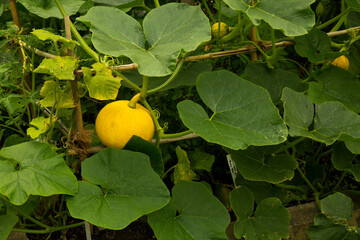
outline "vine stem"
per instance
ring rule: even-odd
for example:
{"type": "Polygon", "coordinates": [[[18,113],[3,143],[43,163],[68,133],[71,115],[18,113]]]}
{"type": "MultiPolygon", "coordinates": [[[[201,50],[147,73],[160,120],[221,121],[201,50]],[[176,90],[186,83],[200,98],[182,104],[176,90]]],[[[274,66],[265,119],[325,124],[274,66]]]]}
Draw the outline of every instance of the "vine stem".
{"type": "MultiPolygon", "coordinates": [[[[74,25],[69,18],[69,23],[71,31],[79,43],[82,48],[97,62],[99,62],[99,58],[98,54],[94,51],[87,45],[85,41],[81,36],[74,25]]],[[[66,16],[68,16],[65,11],[59,0],[55,0],[55,2],[59,10],[65,19],[66,16]]]]}
{"type": "MultiPolygon", "coordinates": [[[[252,42],[256,43],[256,26],[254,25],[251,29],[250,31],[251,39],[252,42]]],[[[258,59],[257,52],[255,51],[256,52],[252,52],[251,57],[252,62],[257,61],[258,59]]],[[[255,5],[255,4],[254,0],[251,0],[251,4],[253,8],[255,5]]]]}
{"type": "Polygon", "coordinates": [[[174,72],[173,73],[164,83],[157,87],[149,90],[147,91],[147,95],[152,94],[156,92],[157,92],[165,87],[174,80],[180,71],[183,65],[186,58],[186,56],[184,56],[180,61],[177,66],[174,72]]]}
{"type": "Polygon", "coordinates": [[[216,21],[212,15],[211,11],[210,10],[206,1],[207,0],[202,0],[202,2],[207,12],[212,24],[214,24],[216,21]]]}
{"type": "Polygon", "coordinates": [[[70,224],[72,225],[67,225],[59,227],[52,227],[42,230],[23,229],[13,228],[12,231],[16,232],[20,232],[36,234],[44,234],[53,232],[58,231],[65,230],[63,229],[75,228],[81,226],[85,224],[85,222],[78,222],[80,223],[70,224]]]}
{"type": "Polygon", "coordinates": [[[280,188],[292,190],[296,190],[302,192],[302,193],[306,193],[306,191],[302,188],[299,186],[292,185],[282,184],[274,184],[275,186],[280,188]]]}
{"type": "Polygon", "coordinates": [[[311,189],[314,193],[317,193],[318,192],[312,184],[305,175],[303,171],[298,167],[297,166],[297,170],[302,178],[305,182],[311,189]]]}
{"type": "Polygon", "coordinates": [[[160,7],[160,4],[158,0],[154,0],[154,3],[156,8],[160,7]]]}
{"type": "MultiPolygon", "coordinates": [[[[83,125],[83,118],[82,114],[81,105],[80,99],[77,86],[77,77],[76,75],[74,81],[72,81],[70,82],[72,91],[73,101],[74,102],[76,107],[75,108],[76,126],[78,131],[82,132],[84,130],[83,125]]],[[[70,22],[70,18],[69,16],[65,16],[64,19],[64,23],[66,39],[71,40],[72,40],[70,22]]],[[[71,52],[68,52],[69,57],[70,56],[74,55],[73,54],[72,50],[71,52]]]]}
{"type": "Polygon", "coordinates": [[[174,168],[178,165],[173,165],[175,166],[170,167],[166,172],[162,174],[161,179],[164,179],[168,173],[174,169],[176,169],[174,168]]]}
{"type": "Polygon", "coordinates": [[[252,41],[243,41],[240,43],[245,43],[252,44],[255,48],[256,46],[256,48],[265,58],[267,61],[270,57],[260,48],[256,42],[252,41]]]}
{"type": "Polygon", "coordinates": [[[141,91],[141,88],[135,84],[130,80],[124,76],[115,69],[115,66],[113,69],[113,73],[117,76],[121,78],[122,78],[123,82],[124,80],[126,84],[127,83],[130,87],[139,92],[141,91]]]}
{"type": "Polygon", "coordinates": [[[179,133],[167,134],[160,134],[160,138],[162,139],[173,138],[178,138],[189,134],[193,132],[192,130],[187,130],[179,133]]]}
{"type": "Polygon", "coordinates": [[[340,178],[334,187],[333,186],[332,192],[335,192],[338,187],[339,187],[341,183],[344,179],[347,173],[346,171],[343,171],[341,177],[340,178]]]}
{"type": "Polygon", "coordinates": [[[351,10],[349,7],[348,9],[340,13],[340,14],[326,22],[316,27],[318,29],[322,29],[328,26],[337,21],[343,16],[349,13],[351,10]]]}
{"type": "Polygon", "coordinates": [[[161,131],[162,133],[163,129],[160,125],[154,112],[151,107],[146,100],[142,98],[141,101],[144,105],[147,110],[149,111],[150,115],[152,118],[155,125],[155,140],[156,138],[155,144],[157,147],[157,148],[159,147],[160,137],[159,138],[161,131]]]}
{"type": "Polygon", "coordinates": [[[147,95],[148,95],[147,90],[148,92],[149,81],[149,77],[147,76],[143,76],[143,80],[142,87],[140,94],[141,99],[146,99],[147,95]]]}
{"type": "Polygon", "coordinates": [[[239,22],[230,33],[221,38],[219,41],[220,44],[223,43],[227,42],[233,39],[239,35],[241,34],[241,28],[243,28],[245,21],[241,21],[243,22],[239,22]]]}
{"type": "Polygon", "coordinates": [[[6,125],[0,124],[1,127],[7,128],[14,131],[19,133],[25,137],[27,137],[27,135],[22,131],[16,129],[8,126],[6,125]]]}
{"type": "Polygon", "coordinates": [[[305,137],[300,137],[298,138],[292,142],[285,145],[279,148],[274,152],[272,153],[275,154],[276,154],[284,151],[290,148],[303,141],[304,139],[305,141],[305,137]]]}
{"type": "Polygon", "coordinates": [[[45,228],[45,229],[49,229],[53,228],[37,220],[26,213],[19,207],[16,206],[11,203],[7,198],[0,194],[0,196],[1,200],[5,201],[8,205],[16,211],[20,213],[22,215],[27,219],[31,221],[39,226],[45,228]]]}
{"type": "Polygon", "coordinates": [[[297,167],[297,171],[298,171],[301,177],[314,193],[315,201],[316,205],[321,212],[320,198],[319,200],[320,193],[319,195],[319,193],[316,189],[308,179],[303,172],[299,167],[297,167]]]}

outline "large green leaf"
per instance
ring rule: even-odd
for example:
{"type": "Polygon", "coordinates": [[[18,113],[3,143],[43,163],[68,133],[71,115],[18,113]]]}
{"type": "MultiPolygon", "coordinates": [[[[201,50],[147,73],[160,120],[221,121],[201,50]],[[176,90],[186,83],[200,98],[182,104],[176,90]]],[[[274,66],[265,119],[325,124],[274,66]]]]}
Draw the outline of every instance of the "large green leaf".
{"type": "Polygon", "coordinates": [[[282,91],[283,87],[288,87],[292,89],[300,92],[306,90],[307,84],[303,83],[301,79],[295,73],[281,69],[269,69],[265,64],[255,63],[251,63],[246,66],[244,71],[245,75],[244,76],[245,79],[265,88],[269,93],[274,104],[279,104],[282,91]]]}
{"type": "Polygon", "coordinates": [[[87,159],[82,166],[82,175],[88,182],[79,182],[79,192],[74,196],[70,196],[66,199],[68,208],[72,217],[83,219],[95,225],[111,229],[122,229],[141,216],[160,209],[168,203],[170,198],[168,190],[157,174],[152,170],[148,156],[141,153],[115,149],[107,148],[87,159]]]}
{"type": "Polygon", "coordinates": [[[96,99],[101,100],[113,100],[117,97],[119,89],[121,85],[121,79],[118,77],[114,77],[111,70],[103,64],[99,63],[96,63],[92,65],[96,73],[93,77],[92,73],[92,69],[86,67],[82,67],[84,78],[85,83],[89,91],[89,96],[96,99]]]}
{"type": "Polygon", "coordinates": [[[287,154],[271,155],[270,154],[274,148],[264,147],[250,147],[245,150],[240,150],[236,151],[229,149],[225,150],[230,154],[236,165],[239,171],[244,178],[248,180],[257,181],[264,181],[272,183],[279,183],[287,180],[291,180],[294,175],[294,171],[297,167],[297,162],[292,156],[287,154]]]}
{"type": "Polygon", "coordinates": [[[327,59],[334,59],[343,54],[339,52],[336,53],[332,51],[331,46],[331,41],[327,34],[316,28],[313,28],[309,33],[303,36],[296,37],[295,40],[296,44],[295,45],[295,49],[298,54],[303,57],[307,57],[311,63],[317,63],[323,61],[327,59]]]}
{"type": "Polygon", "coordinates": [[[172,199],[169,204],[162,209],[149,215],[148,216],[148,221],[154,232],[157,239],[160,240],[185,240],[208,239],[212,239],[223,240],[227,239],[225,234],[225,230],[230,222],[230,217],[226,209],[218,199],[214,197],[208,189],[202,183],[181,181],[174,186],[172,193],[172,199]]]}
{"type": "Polygon", "coordinates": [[[278,29],[283,31],[286,36],[299,36],[307,33],[315,23],[315,15],[309,6],[316,0],[266,0],[258,1],[256,5],[252,8],[250,0],[224,0],[232,9],[239,10],[245,13],[250,18],[254,25],[259,25],[262,19],[275,29],[278,29]]]}
{"type": "Polygon", "coordinates": [[[34,71],[36,73],[40,73],[53,75],[54,76],[61,80],[74,80],[75,76],[74,72],[76,68],[77,63],[77,59],[73,57],[67,56],[62,57],[58,56],[59,57],[48,59],[43,59],[43,60],[40,64],[34,71]]]}
{"type": "MultiPolygon", "coordinates": [[[[63,17],[58,8],[55,2],[56,1],[32,0],[18,0],[17,2],[21,3],[28,11],[37,15],[43,18],[47,18],[54,17],[61,19],[63,18],[63,17]]],[[[70,16],[75,14],[84,2],[84,0],[59,0],[62,5],[63,6],[66,13],[66,14],[70,16]]]]}
{"type": "Polygon", "coordinates": [[[336,193],[328,196],[321,201],[321,211],[335,221],[339,221],[343,220],[350,221],[351,218],[353,213],[354,207],[353,202],[351,198],[341,193],[338,192],[336,193]]]}
{"type": "Polygon", "coordinates": [[[147,14],[143,21],[143,29],[137,21],[122,11],[118,9],[110,7],[92,7],[86,15],[78,18],[78,20],[91,25],[92,37],[92,41],[96,49],[101,52],[113,56],[126,56],[139,65],[138,71],[143,75],[150,76],[163,76],[171,74],[174,70],[179,55],[181,50],[187,51],[192,51],[201,43],[210,39],[210,28],[209,21],[199,7],[191,6],[187,4],[169,3],[153,10],[147,14]],[[122,23],[120,28],[115,23],[122,23]],[[146,41],[149,45],[149,47],[144,46],[146,41]]]}
{"type": "Polygon", "coordinates": [[[254,198],[250,190],[244,186],[233,190],[230,194],[230,203],[237,217],[237,220],[234,227],[235,236],[239,239],[243,237],[248,240],[279,240],[283,238],[287,238],[289,234],[290,215],[279,199],[275,198],[269,198],[265,199],[258,204],[253,216],[254,202],[254,198]]]}
{"type": "Polygon", "coordinates": [[[280,116],[277,108],[272,104],[270,96],[266,90],[248,81],[242,79],[230,72],[224,70],[215,72],[200,74],[197,83],[197,89],[201,98],[208,107],[214,112],[211,118],[200,105],[188,100],[182,101],[177,106],[182,120],[186,126],[206,140],[210,142],[216,143],[235,150],[240,149],[245,149],[251,145],[257,146],[278,144],[286,140],[287,134],[287,130],[280,116]]]}
{"type": "Polygon", "coordinates": [[[333,148],[334,151],[332,155],[331,160],[333,164],[335,169],[342,171],[347,171],[351,172],[354,176],[355,179],[360,182],[360,163],[356,163],[356,154],[353,154],[348,150],[347,149],[343,143],[336,143],[333,148]]]}
{"type": "Polygon", "coordinates": [[[337,67],[331,66],[325,70],[314,76],[318,82],[311,82],[308,93],[309,98],[316,104],[320,104],[327,101],[338,101],[344,104],[349,109],[359,113],[360,111],[360,82],[357,77],[347,71],[337,67]]]}
{"type": "Polygon", "coordinates": [[[284,88],[281,100],[283,101],[284,111],[284,119],[289,127],[289,134],[292,136],[310,136],[309,132],[311,123],[312,125],[314,114],[314,107],[313,103],[309,100],[307,96],[301,93],[292,90],[288,88],[284,88]]]}
{"type": "Polygon", "coordinates": [[[0,215],[0,240],[6,240],[12,229],[15,226],[19,219],[18,216],[14,215],[0,215]]]}
{"type": "Polygon", "coordinates": [[[284,118],[286,123],[289,127],[289,132],[291,136],[304,136],[329,145],[333,144],[336,140],[347,141],[360,138],[360,116],[354,112],[349,110],[342,103],[333,101],[321,103],[318,107],[314,119],[312,118],[314,111],[314,106],[308,98],[304,94],[296,92],[286,87],[283,91],[282,101],[284,102],[284,118]]]}
{"type": "Polygon", "coordinates": [[[6,195],[13,204],[20,205],[26,202],[30,195],[50,196],[56,194],[67,194],[72,195],[76,193],[77,189],[77,182],[76,178],[71,171],[66,165],[61,155],[59,155],[50,148],[50,146],[44,143],[32,142],[27,142],[0,149],[0,179],[3,179],[0,183],[0,193],[6,195]]]}

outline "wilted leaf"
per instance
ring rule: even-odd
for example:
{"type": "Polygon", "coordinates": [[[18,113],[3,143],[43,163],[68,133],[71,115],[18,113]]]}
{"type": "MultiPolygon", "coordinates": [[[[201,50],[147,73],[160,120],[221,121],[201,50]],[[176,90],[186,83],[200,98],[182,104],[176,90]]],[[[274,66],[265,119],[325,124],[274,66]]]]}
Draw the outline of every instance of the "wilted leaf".
{"type": "Polygon", "coordinates": [[[40,64],[34,71],[36,73],[40,73],[53,75],[54,76],[61,80],[74,80],[75,78],[74,72],[76,68],[77,62],[78,60],[73,57],[68,56],[60,57],[58,55],[58,57],[50,59],[43,59],[43,60],[40,64]]]}
{"type": "Polygon", "coordinates": [[[82,67],[83,72],[84,76],[84,80],[89,92],[90,97],[100,100],[115,100],[118,94],[118,91],[121,85],[121,78],[113,76],[111,70],[104,65],[100,63],[96,63],[92,65],[92,66],[97,73],[93,76],[90,68],[82,67]]]}

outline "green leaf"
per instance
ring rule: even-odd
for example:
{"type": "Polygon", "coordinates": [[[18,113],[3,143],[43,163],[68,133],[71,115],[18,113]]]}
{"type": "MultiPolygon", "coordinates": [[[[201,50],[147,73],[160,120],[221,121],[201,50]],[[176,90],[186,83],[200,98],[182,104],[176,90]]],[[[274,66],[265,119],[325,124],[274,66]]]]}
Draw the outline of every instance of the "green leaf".
{"type": "Polygon", "coordinates": [[[6,240],[12,229],[15,226],[19,219],[18,216],[14,215],[0,215],[0,240],[6,240]]]}
{"type": "Polygon", "coordinates": [[[40,117],[39,117],[31,120],[30,125],[34,126],[27,129],[27,134],[33,139],[34,139],[38,137],[49,129],[50,125],[50,118],[40,117]]]}
{"type": "Polygon", "coordinates": [[[26,106],[29,102],[29,100],[23,96],[18,94],[9,94],[4,97],[0,99],[0,105],[3,105],[11,115],[14,115],[24,111],[26,107],[26,106]]]}
{"type": "Polygon", "coordinates": [[[88,182],[79,182],[79,192],[74,196],[70,196],[66,198],[68,208],[72,217],[83,219],[95,225],[111,229],[122,229],[135,220],[143,215],[158,210],[167,204],[170,198],[168,190],[157,174],[152,170],[148,156],[141,153],[115,149],[107,148],[87,159],[82,165],[82,176],[88,182]]]}
{"type": "Polygon", "coordinates": [[[346,143],[345,144],[348,150],[354,154],[360,154],[360,139],[352,139],[344,142],[346,143]]]}
{"type": "Polygon", "coordinates": [[[279,114],[278,110],[272,103],[268,92],[264,89],[252,83],[242,79],[229,71],[221,71],[206,73],[202,73],[197,80],[197,89],[201,98],[208,107],[213,111],[213,115],[209,119],[208,115],[200,105],[188,100],[181,102],[177,105],[183,124],[209,142],[216,143],[235,150],[240,149],[245,149],[251,145],[259,146],[266,145],[278,144],[286,140],[287,134],[287,130],[279,114]]]}
{"type": "Polygon", "coordinates": [[[72,50],[74,50],[75,46],[80,44],[73,40],[69,40],[59,35],[56,35],[52,33],[42,29],[36,29],[32,31],[31,34],[35,35],[39,40],[43,41],[50,40],[54,42],[55,43],[60,42],[64,44],[67,47],[72,50]]]}
{"type": "Polygon", "coordinates": [[[350,221],[351,218],[353,213],[354,207],[352,199],[341,193],[338,192],[336,193],[328,196],[321,201],[321,207],[322,213],[324,213],[328,216],[335,221],[339,221],[343,220],[350,221]]]}
{"type": "Polygon", "coordinates": [[[91,25],[92,39],[95,48],[102,53],[117,57],[123,55],[128,57],[135,63],[139,65],[138,71],[143,75],[150,76],[165,76],[170,74],[174,71],[177,60],[182,49],[187,52],[194,50],[201,43],[210,39],[210,30],[209,21],[202,11],[199,6],[191,6],[187,4],[170,3],[154,9],[146,15],[143,21],[143,29],[135,19],[118,9],[110,7],[92,7],[87,14],[78,18],[78,20],[91,25]],[[113,22],[122,23],[122,27],[118,28],[113,22]],[[144,46],[147,40],[149,47],[144,46]]]}
{"type": "Polygon", "coordinates": [[[50,59],[43,59],[43,60],[40,64],[34,71],[36,73],[40,73],[53,75],[54,76],[61,80],[74,80],[75,78],[74,72],[76,68],[77,62],[78,60],[73,57],[67,56],[62,57],[58,56],[58,57],[50,59]]]}
{"type": "Polygon", "coordinates": [[[316,104],[320,104],[327,101],[338,101],[344,104],[349,109],[359,113],[360,111],[360,82],[357,77],[347,71],[337,67],[331,66],[325,70],[314,76],[318,82],[311,82],[308,93],[309,98],[316,104]]]}
{"type": "MultiPolygon", "coordinates": [[[[52,1],[51,5],[44,4],[44,1],[34,0],[18,0],[17,2],[21,3],[28,11],[46,19],[47,18],[54,17],[60,19],[64,18],[63,17],[58,8],[55,1],[52,1]]],[[[63,7],[67,15],[70,16],[76,14],[78,10],[84,2],[83,0],[59,0],[63,7]]]]}
{"type": "Polygon", "coordinates": [[[258,205],[253,216],[254,203],[254,199],[250,190],[245,187],[241,187],[233,190],[230,194],[230,202],[237,218],[234,228],[235,236],[239,239],[243,237],[248,240],[261,240],[265,239],[272,240],[279,240],[283,238],[288,238],[289,234],[290,215],[285,207],[283,207],[281,201],[276,198],[268,198],[262,201],[258,205]]]}
{"type": "MultiPolygon", "coordinates": [[[[211,64],[207,62],[195,62],[197,63],[192,63],[184,65],[174,79],[167,85],[163,88],[158,91],[164,91],[175,88],[185,86],[194,86],[196,82],[198,76],[203,72],[211,72],[212,68],[211,64]]],[[[127,78],[139,86],[142,84],[143,76],[135,70],[131,71],[124,71],[122,74],[127,78]]],[[[167,77],[151,77],[149,81],[149,89],[155,88],[163,84],[170,77],[166,76],[167,77]]],[[[124,81],[123,86],[129,87],[124,81]]]]}
{"type": "Polygon", "coordinates": [[[266,89],[269,93],[274,104],[276,105],[280,103],[280,98],[284,87],[288,87],[296,91],[301,92],[307,90],[307,84],[303,83],[301,79],[295,73],[281,69],[269,69],[266,64],[256,63],[251,63],[246,65],[244,78],[266,89]]]}
{"type": "Polygon", "coordinates": [[[120,9],[125,9],[139,6],[143,6],[144,4],[144,0],[92,0],[93,2],[98,3],[104,5],[111,6],[115,6],[120,9]]]}
{"type": "Polygon", "coordinates": [[[191,168],[195,170],[205,170],[209,172],[211,172],[211,169],[213,164],[215,160],[215,156],[202,151],[198,149],[194,150],[196,151],[190,152],[189,153],[189,157],[191,160],[191,168]]]}
{"type": "Polygon", "coordinates": [[[335,224],[331,219],[327,218],[325,214],[319,213],[321,214],[316,215],[314,219],[314,225],[309,227],[307,230],[307,234],[310,239],[311,240],[355,240],[359,239],[360,235],[359,232],[360,228],[350,228],[347,226],[343,224],[335,224]]]}
{"type": "Polygon", "coordinates": [[[162,157],[159,151],[155,146],[155,145],[135,135],[131,137],[131,138],[125,146],[124,149],[136,152],[140,152],[145,154],[149,156],[151,164],[152,167],[155,172],[160,175],[164,172],[164,166],[163,162],[162,157]]]}
{"type": "Polygon", "coordinates": [[[282,30],[286,36],[297,36],[305,34],[315,25],[315,15],[309,6],[316,0],[279,0],[275,1],[271,0],[266,0],[258,1],[257,4],[253,7],[250,0],[224,0],[232,9],[244,12],[256,26],[260,24],[262,19],[263,20],[268,23],[272,28],[282,30]]]}
{"type": "Polygon", "coordinates": [[[335,143],[333,147],[334,152],[333,153],[331,159],[335,169],[342,171],[347,171],[351,172],[354,176],[355,180],[360,182],[360,163],[355,163],[357,162],[356,158],[356,154],[353,154],[348,150],[347,149],[343,143],[335,143]]]}
{"type": "Polygon", "coordinates": [[[288,195],[287,190],[277,187],[274,185],[270,183],[261,181],[249,181],[247,180],[239,173],[236,178],[236,186],[242,186],[246,187],[251,190],[252,193],[254,197],[256,204],[258,204],[263,200],[270,197],[275,197],[279,198],[282,202],[286,202],[288,199],[287,200],[288,195]]]}
{"type": "Polygon", "coordinates": [[[55,99],[57,100],[56,102],[56,106],[60,108],[71,108],[75,107],[74,101],[73,99],[72,90],[70,84],[68,84],[64,89],[60,89],[57,85],[56,87],[56,82],[52,80],[48,81],[46,81],[41,89],[40,94],[43,98],[40,102],[41,106],[44,107],[54,107],[55,105],[55,99]]]}
{"type": "Polygon", "coordinates": [[[317,63],[323,61],[327,59],[334,59],[343,54],[338,52],[336,53],[332,51],[331,46],[331,41],[327,34],[316,28],[313,28],[309,33],[303,36],[296,37],[295,40],[296,44],[295,45],[295,50],[300,56],[308,58],[311,63],[317,63]]]}
{"type": "Polygon", "coordinates": [[[235,162],[238,169],[241,174],[245,179],[255,181],[265,181],[271,183],[280,183],[287,180],[291,180],[294,175],[294,171],[297,167],[297,163],[295,159],[289,154],[269,155],[273,152],[274,148],[270,147],[249,147],[248,149],[235,151],[230,149],[225,149],[231,156],[232,160],[235,162]]]}
{"type": "Polygon", "coordinates": [[[30,195],[50,196],[56,194],[67,194],[72,195],[76,193],[78,187],[76,178],[66,164],[61,155],[59,155],[51,149],[49,145],[43,143],[33,142],[27,142],[0,149],[0,179],[4,179],[0,183],[0,193],[6,195],[13,204],[20,205],[26,202],[30,195]]]}
{"type": "Polygon", "coordinates": [[[356,11],[360,11],[360,4],[359,0],[345,0],[345,1],[349,8],[350,8],[356,11]]]}
{"type": "Polygon", "coordinates": [[[179,145],[177,148],[176,146],[176,153],[178,161],[174,171],[174,180],[175,184],[181,180],[190,181],[191,181],[196,178],[196,173],[191,170],[190,166],[190,162],[188,158],[187,154],[184,150],[183,151],[179,145]]]}
{"type": "Polygon", "coordinates": [[[312,125],[314,114],[314,107],[313,103],[309,100],[307,96],[301,93],[295,91],[288,88],[284,88],[283,91],[281,100],[283,101],[284,111],[284,119],[286,123],[289,127],[289,134],[292,136],[304,136],[306,137],[311,135],[309,132],[311,123],[312,125]]]}
{"type": "Polygon", "coordinates": [[[182,240],[209,239],[226,240],[225,230],[230,222],[230,217],[226,209],[218,199],[212,195],[210,191],[202,183],[183,181],[179,181],[174,187],[172,191],[172,199],[168,205],[158,211],[148,215],[148,222],[152,228],[158,240],[182,240]]]}
{"type": "Polygon", "coordinates": [[[290,89],[286,88],[283,91],[282,101],[284,102],[284,119],[289,127],[289,132],[291,136],[304,136],[329,145],[333,144],[336,140],[344,141],[348,141],[360,138],[360,116],[357,114],[349,110],[342,104],[338,102],[326,102],[318,106],[314,119],[312,124],[312,115],[314,111],[314,107],[309,99],[304,94],[296,92],[290,89]]]}
{"type": "Polygon", "coordinates": [[[118,91],[121,85],[121,79],[118,77],[114,77],[111,70],[103,64],[99,63],[96,63],[92,65],[96,73],[93,77],[91,69],[86,67],[82,67],[84,79],[86,85],[89,91],[89,96],[96,99],[101,100],[115,100],[118,94],[118,91]]]}

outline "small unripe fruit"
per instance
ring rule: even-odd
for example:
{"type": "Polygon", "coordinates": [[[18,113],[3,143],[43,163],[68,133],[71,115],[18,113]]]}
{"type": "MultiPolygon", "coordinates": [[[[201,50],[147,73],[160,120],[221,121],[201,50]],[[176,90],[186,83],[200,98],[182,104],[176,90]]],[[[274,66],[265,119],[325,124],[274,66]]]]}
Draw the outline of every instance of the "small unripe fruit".
{"type": "Polygon", "coordinates": [[[220,32],[218,31],[219,27],[219,23],[216,23],[212,25],[211,32],[213,37],[216,38],[218,37],[221,38],[226,35],[227,35],[228,31],[228,27],[225,22],[220,22],[220,32]],[[219,33],[219,37],[218,35],[219,33]]]}
{"type": "Polygon", "coordinates": [[[343,55],[339,57],[334,60],[331,64],[337,67],[344,68],[342,69],[348,70],[349,66],[349,61],[346,56],[343,55]]]}

